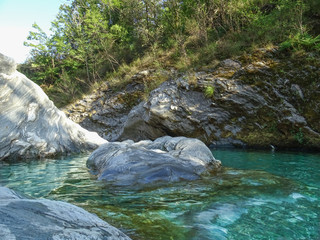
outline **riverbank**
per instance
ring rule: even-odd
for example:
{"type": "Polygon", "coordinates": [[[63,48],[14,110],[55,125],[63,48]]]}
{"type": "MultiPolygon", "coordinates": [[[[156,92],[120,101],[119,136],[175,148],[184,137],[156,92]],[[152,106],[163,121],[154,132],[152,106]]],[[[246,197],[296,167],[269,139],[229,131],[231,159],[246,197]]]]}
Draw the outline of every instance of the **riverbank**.
{"type": "Polygon", "coordinates": [[[89,130],[98,132],[101,136],[110,141],[130,139],[137,141],[144,139],[154,139],[165,135],[195,137],[212,146],[229,146],[268,149],[272,146],[278,149],[284,149],[312,151],[318,151],[320,147],[320,126],[319,122],[320,102],[320,86],[318,79],[320,72],[320,57],[315,53],[292,54],[276,48],[258,49],[251,54],[247,54],[188,71],[179,71],[169,66],[153,69],[154,65],[143,64],[139,67],[131,68],[127,73],[123,71],[104,82],[91,93],[75,103],[63,109],[70,118],[89,130]]]}

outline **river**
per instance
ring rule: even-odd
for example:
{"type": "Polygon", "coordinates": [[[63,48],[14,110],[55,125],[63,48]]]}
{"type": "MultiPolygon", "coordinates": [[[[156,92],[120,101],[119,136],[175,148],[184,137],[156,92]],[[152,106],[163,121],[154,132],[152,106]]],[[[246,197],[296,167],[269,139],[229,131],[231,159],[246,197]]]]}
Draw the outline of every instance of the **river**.
{"type": "Polygon", "coordinates": [[[150,240],[219,240],[227,239],[242,240],[269,239],[300,240],[304,239],[313,240],[320,239],[320,154],[289,152],[258,151],[231,149],[213,150],[214,157],[222,161],[223,167],[222,171],[193,182],[183,182],[159,188],[134,189],[114,188],[96,180],[89,172],[85,165],[88,155],[66,157],[59,159],[48,159],[20,162],[8,164],[3,162],[0,166],[0,185],[6,186],[19,192],[35,198],[45,198],[66,201],[82,207],[91,212],[123,231],[133,239],[150,240]]]}

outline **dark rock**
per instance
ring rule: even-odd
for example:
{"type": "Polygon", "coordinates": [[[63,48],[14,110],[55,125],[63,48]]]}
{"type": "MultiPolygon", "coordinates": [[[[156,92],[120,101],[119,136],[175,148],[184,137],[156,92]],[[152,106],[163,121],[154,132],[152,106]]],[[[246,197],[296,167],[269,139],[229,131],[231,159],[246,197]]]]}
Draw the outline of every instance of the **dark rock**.
{"type": "Polygon", "coordinates": [[[133,83],[128,85],[124,91],[114,93],[103,88],[90,94],[85,97],[86,100],[90,99],[90,101],[79,101],[75,104],[67,106],[63,110],[70,119],[78,123],[83,127],[91,131],[95,131],[102,137],[110,141],[113,141],[117,139],[122,128],[132,107],[140,101],[143,85],[138,83],[133,83]]]}
{"type": "Polygon", "coordinates": [[[71,116],[80,116],[81,125],[91,130],[97,130],[101,136],[113,141],[131,139],[137,141],[145,139],[153,140],[164,135],[194,137],[208,144],[223,145],[227,142],[236,145],[243,144],[250,147],[268,147],[272,144],[278,148],[283,147],[297,148],[303,147],[320,149],[320,115],[320,89],[318,79],[320,74],[319,59],[316,54],[308,60],[289,58],[276,48],[261,48],[252,53],[244,55],[234,59],[228,59],[214,65],[207,71],[184,73],[172,73],[166,82],[150,93],[149,97],[144,103],[139,97],[131,99],[128,94],[142,91],[145,81],[154,79],[153,72],[138,73],[136,77],[137,81],[133,79],[124,92],[117,93],[105,92],[104,96],[100,96],[82,110],[76,111],[71,116]],[[210,86],[213,90],[212,96],[205,96],[204,92],[210,86]],[[299,135],[304,135],[303,141],[297,140],[299,135]],[[88,115],[79,113],[84,110],[88,115]],[[130,101],[130,105],[124,103],[130,101]]]}
{"type": "MultiPolygon", "coordinates": [[[[314,68],[309,67],[301,71],[291,62],[282,62],[274,57],[274,53],[268,56],[269,50],[262,49],[260,54],[266,54],[265,58],[242,64],[228,59],[219,64],[217,69],[212,72],[200,72],[189,75],[184,75],[163,83],[160,87],[151,92],[148,100],[133,108],[121,132],[119,140],[131,139],[135,141],[146,139],[152,140],[165,135],[195,137],[209,144],[219,145],[232,144],[237,146],[266,147],[273,145],[277,147],[289,147],[293,148],[306,146],[319,149],[320,144],[319,105],[319,96],[317,92],[316,75],[314,68]],[[204,91],[207,86],[211,86],[214,90],[212,97],[206,97],[204,91]],[[285,71],[281,68],[275,68],[281,64],[290,67],[290,71],[285,71]],[[301,88],[304,81],[313,81],[312,86],[308,84],[301,88]],[[304,135],[303,140],[297,140],[299,135],[304,135]]],[[[317,68],[316,72],[320,74],[320,68],[317,68]]]]}

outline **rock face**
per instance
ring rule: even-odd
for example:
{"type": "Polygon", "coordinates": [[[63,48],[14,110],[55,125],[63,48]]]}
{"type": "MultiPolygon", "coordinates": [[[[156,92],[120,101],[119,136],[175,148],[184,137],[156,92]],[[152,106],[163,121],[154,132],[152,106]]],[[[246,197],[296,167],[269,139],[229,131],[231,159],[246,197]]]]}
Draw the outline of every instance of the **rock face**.
{"type": "Polygon", "coordinates": [[[182,180],[192,180],[199,179],[200,175],[212,170],[218,169],[221,165],[220,161],[215,159],[210,151],[205,144],[198,140],[182,137],[176,137],[174,138],[167,136],[152,141],[143,141],[135,143],[131,141],[109,143],[101,146],[91,154],[87,162],[87,166],[92,170],[92,173],[98,175],[98,180],[104,180],[112,185],[123,186],[150,186],[150,184],[159,184],[171,182],[176,182],[182,180]]]}
{"type": "Polygon", "coordinates": [[[0,239],[12,240],[15,239],[44,239],[61,240],[70,239],[97,240],[101,239],[116,240],[129,240],[130,238],[104,221],[80,208],[64,202],[41,199],[42,200],[34,200],[23,198],[13,191],[4,187],[0,187],[0,239]]]}
{"type": "Polygon", "coordinates": [[[320,149],[320,85],[318,79],[320,72],[320,59],[309,66],[305,66],[300,70],[301,64],[284,59],[279,60],[276,50],[261,49],[255,54],[234,60],[229,59],[222,62],[217,66],[210,70],[180,76],[164,83],[158,88],[151,92],[149,99],[132,109],[121,133],[119,140],[131,139],[136,141],[144,139],[155,139],[165,135],[194,137],[203,141],[207,144],[264,147],[271,145],[278,147],[304,147],[316,149],[320,149]]]}
{"type": "Polygon", "coordinates": [[[86,95],[83,99],[63,108],[63,110],[69,118],[83,127],[91,131],[95,131],[102,137],[109,141],[115,141],[117,140],[129,113],[133,106],[135,106],[142,101],[145,89],[154,81],[158,81],[160,77],[162,82],[171,77],[173,73],[170,71],[157,71],[150,69],[152,70],[145,70],[131,76],[129,80],[117,80],[120,82],[125,81],[129,82],[122,90],[118,90],[118,86],[110,87],[110,83],[101,84],[93,93],[86,95]],[[113,89],[111,88],[117,88],[117,92],[113,89]]]}
{"type": "Polygon", "coordinates": [[[91,96],[89,96],[67,111],[69,116],[84,127],[90,130],[96,129],[100,136],[113,141],[131,139],[137,141],[145,139],[153,140],[162,136],[184,136],[198,138],[208,144],[228,146],[270,147],[270,145],[281,148],[302,148],[320,150],[320,85],[319,81],[320,69],[320,59],[316,55],[293,58],[276,49],[259,49],[255,52],[233,59],[227,59],[214,66],[208,67],[202,71],[180,74],[175,71],[167,71],[169,80],[153,91],[145,102],[140,103],[142,98],[138,98],[148,80],[157,81],[158,76],[155,72],[146,70],[131,76],[131,82],[124,91],[118,92],[101,89],[91,96]]]}
{"type": "Polygon", "coordinates": [[[63,112],[56,108],[39,86],[34,83],[16,70],[16,65],[12,59],[0,54],[0,122],[1,126],[0,137],[0,160],[7,159],[32,158],[34,157],[56,155],[56,154],[78,152],[96,148],[106,141],[100,137],[95,133],[87,131],[67,118],[63,112]]]}
{"type": "MultiPolygon", "coordinates": [[[[63,110],[70,119],[78,123],[83,127],[91,131],[95,131],[102,137],[110,141],[116,140],[119,134],[119,133],[127,119],[127,116],[130,111],[132,106],[128,106],[125,100],[127,96],[134,96],[139,97],[140,90],[141,90],[139,85],[136,89],[133,89],[129,92],[121,92],[113,93],[106,85],[100,87],[100,89],[91,94],[86,96],[85,99],[78,101],[74,104],[67,106],[63,110]]],[[[136,99],[130,99],[133,101],[133,106],[136,99]]]]}

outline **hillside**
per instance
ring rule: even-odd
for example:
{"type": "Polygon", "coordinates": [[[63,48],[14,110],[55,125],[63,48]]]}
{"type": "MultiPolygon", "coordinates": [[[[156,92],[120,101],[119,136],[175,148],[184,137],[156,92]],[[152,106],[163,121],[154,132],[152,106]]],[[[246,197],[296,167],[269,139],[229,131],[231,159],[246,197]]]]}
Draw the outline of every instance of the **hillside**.
{"type": "Polygon", "coordinates": [[[318,1],[294,1],[288,0],[266,1],[221,0],[177,1],[129,1],[125,0],[103,1],[90,0],[86,2],[75,0],[69,5],[62,5],[57,19],[52,23],[53,35],[49,36],[43,33],[39,25],[35,24],[26,44],[32,48],[32,57],[18,69],[40,85],[54,102],[68,113],[69,117],[89,130],[97,131],[103,137],[109,140],[132,138],[137,140],[167,135],[176,136],[181,135],[200,138],[208,144],[265,147],[319,149],[319,102],[320,6],[318,1]]]}

